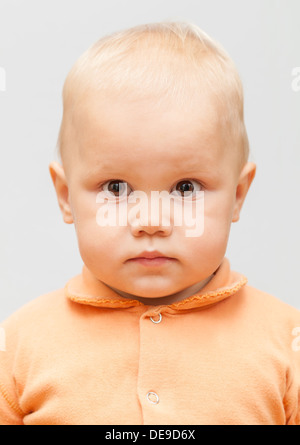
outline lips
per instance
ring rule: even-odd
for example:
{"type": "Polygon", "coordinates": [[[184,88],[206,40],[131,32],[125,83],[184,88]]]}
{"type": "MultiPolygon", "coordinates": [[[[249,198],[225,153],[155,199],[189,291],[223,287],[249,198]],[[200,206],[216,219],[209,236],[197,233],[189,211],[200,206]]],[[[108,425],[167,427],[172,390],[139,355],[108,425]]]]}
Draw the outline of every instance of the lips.
{"type": "Polygon", "coordinates": [[[144,251],[135,257],[130,259],[131,260],[128,261],[137,263],[146,266],[161,266],[166,264],[170,264],[171,262],[175,261],[175,258],[169,257],[165,255],[158,251],[144,251]]]}
{"type": "Polygon", "coordinates": [[[147,259],[164,258],[169,258],[169,257],[163,254],[158,251],[151,251],[153,252],[144,251],[136,257],[132,259],[144,258],[147,259]]]}

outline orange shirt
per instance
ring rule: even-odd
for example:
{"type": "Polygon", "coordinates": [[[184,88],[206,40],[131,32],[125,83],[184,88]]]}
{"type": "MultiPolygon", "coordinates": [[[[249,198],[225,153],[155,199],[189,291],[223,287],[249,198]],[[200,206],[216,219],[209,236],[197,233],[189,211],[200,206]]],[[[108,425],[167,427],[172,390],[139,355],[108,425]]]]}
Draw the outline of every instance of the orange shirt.
{"type": "Polygon", "coordinates": [[[136,300],[128,300],[95,279],[84,265],[82,274],[70,280],[64,289],[47,294],[26,305],[1,324],[0,329],[5,335],[0,352],[0,425],[133,425],[146,424],[150,425],[245,424],[300,424],[300,342],[295,334],[300,335],[300,312],[272,296],[248,286],[245,277],[230,270],[229,262],[226,258],[213,278],[199,293],[180,302],[162,306],[147,306],[136,300]]]}

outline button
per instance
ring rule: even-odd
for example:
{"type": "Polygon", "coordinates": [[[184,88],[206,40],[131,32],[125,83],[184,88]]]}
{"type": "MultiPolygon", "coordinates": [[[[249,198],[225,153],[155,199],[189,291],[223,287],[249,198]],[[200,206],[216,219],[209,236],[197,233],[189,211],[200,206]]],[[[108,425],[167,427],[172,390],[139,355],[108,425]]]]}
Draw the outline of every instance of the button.
{"type": "Polygon", "coordinates": [[[162,316],[159,312],[158,316],[159,318],[154,320],[151,316],[150,319],[153,323],[157,324],[161,322],[162,320],[162,316]]]}
{"type": "Polygon", "coordinates": [[[147,395],[147,401],[148,399],[149,403],[151,403],[155,405],[159,403],[159,399],[158,395],[154,392],[148,392],[147,395]]]}

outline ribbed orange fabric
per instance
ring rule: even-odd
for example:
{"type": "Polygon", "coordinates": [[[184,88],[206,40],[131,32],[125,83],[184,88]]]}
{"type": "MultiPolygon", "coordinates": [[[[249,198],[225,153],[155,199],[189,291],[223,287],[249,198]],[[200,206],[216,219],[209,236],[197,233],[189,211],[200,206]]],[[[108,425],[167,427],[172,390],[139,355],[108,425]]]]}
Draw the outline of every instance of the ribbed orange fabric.
{"type": "Polygon", "coordinates": [[[65,288],[40,297],[19,310],[1,325],[6,335],[6,351],[0,351],[0,425],[82,425],[153,424],[157,425],[234,424],[269,425],[300,424],[300,348],[294,335],[300,325],[300,312],[275,298],[247,285],[245,277],[230,270],[229,262],[225,259],[215,275],[200,293],[174,304],[162,306],[147,306],[136,300],[128,300],[95,279],[84,266],[81,275],[72,278],[65,288]]]}

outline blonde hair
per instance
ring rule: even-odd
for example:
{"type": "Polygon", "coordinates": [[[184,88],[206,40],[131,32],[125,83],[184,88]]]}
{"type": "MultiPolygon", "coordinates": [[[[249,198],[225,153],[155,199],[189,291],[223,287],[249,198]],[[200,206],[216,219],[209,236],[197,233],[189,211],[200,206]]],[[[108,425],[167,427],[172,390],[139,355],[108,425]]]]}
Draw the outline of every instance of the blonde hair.
{"type": "Polygon", "coordinates": [[[66,143],[65,130],[69,112],[76,107],[88,91],[97,90],[111,98],[120,96],[130,101],[150,98],[156,100],[158,106],[167,99],[175,100],[180,106],[190,105],[196,101],[198,92],[209,92],[222,107],[222,123],[228,134],[235,139],[235,145],[239,148],[243,164],[248,159],[249,145],[244,120],[244,108],[243,87],[235,65],[225,50],[196,25],[184,22],[164,22],[141,25],[103,37],[88,49],[76,62],[67,76],[63,90],[63,98],[64,112],[58,140],[58,148],[60,157],[66,143]]]}

